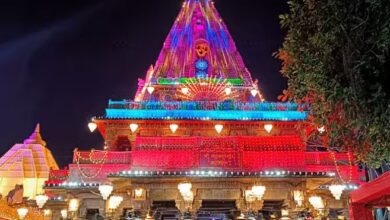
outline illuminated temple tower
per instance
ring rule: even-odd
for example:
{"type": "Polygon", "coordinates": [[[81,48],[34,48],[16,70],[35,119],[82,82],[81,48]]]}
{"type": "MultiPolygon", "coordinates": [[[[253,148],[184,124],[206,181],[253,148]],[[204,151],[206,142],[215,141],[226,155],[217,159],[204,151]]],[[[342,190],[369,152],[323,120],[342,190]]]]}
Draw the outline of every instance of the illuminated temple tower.
{"type": "Polygon", "coordinates": [[[182,8],[164,44],[156,63],[147,70],[145,79],[140,79],[134,100],[109,101],[105,116],[94,118],[89,125],[92,130],[97,128],[105,140],[105,149],[86,152],[75,150],[73,161],[68,170],[52,171],[51,178],[46,184],[46,192],[57,200],[50,203],[53,208],[64,206],[64,199],[77,198],[80,202],[79,215],[83,216],[95,212],[104,213],[103,202],[98,194],[98,185],[110,183],[114,188],[112,195],[121,195],[124,200],[111,214],[118,217],[128,210],[133,210],[144,218],[147,212],[156,219],[162,216],[175,217],[188,211],[192,218],[236,218],[242,213],[256,213],[260,209],[263,216],[274,215],[279,218],[283,212],[284,217],[296,215],[306,207],[318,214],[323,205],[326,210],[338,210],[347,208],[346,193],[360,183],[358,170],[349,152],[331,152],[310,138],[312,132],[319,132],[306,122],[308,106],[291,103],[273,103],[265,102],[260,90],[246,67],[227,28],[210,0],[186,0],[182,8]],[[328,188],[330,184],[334,185],[338,182],[348,183],[340,200],[335,200],[328,188]]]}

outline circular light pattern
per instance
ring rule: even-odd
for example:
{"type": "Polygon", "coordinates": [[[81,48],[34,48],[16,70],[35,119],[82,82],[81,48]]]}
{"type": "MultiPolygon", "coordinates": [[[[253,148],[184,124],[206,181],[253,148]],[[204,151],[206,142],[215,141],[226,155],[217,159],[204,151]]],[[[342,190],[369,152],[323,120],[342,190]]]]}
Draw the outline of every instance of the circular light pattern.
{"type": "Polygon", "coordinates": [[[206,78],[207,77],[207,73],[204,71],[197,71],[196,73],[196,77],[199,78],[206,78]]]}
{"type": "Polygon", "coordinates": [[[195,65],[196,69],[200,70],[204,70],[203,71],[207,69],[208,67],[208,62],[206,60],[202,59],[198,59],[195,63],[195,65]]]}

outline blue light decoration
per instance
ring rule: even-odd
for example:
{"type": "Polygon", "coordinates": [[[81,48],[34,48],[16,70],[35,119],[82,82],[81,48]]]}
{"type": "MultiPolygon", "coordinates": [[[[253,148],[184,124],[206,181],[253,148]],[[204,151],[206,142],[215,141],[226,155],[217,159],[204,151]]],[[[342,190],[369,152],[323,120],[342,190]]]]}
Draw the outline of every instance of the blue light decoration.
{"type": "Polygon", "coordinates": [[[106,111],[106,119],[149,119],[153,120],[155,119],[168,120],[172,119],[177,120],[231,120],[264,121],[299,121],[307,119],[307,112],[295,111],[255,111],[233,110],[175,110],[137,109],[115,109],[108,108],[106,111]]]}
{"type": "Polygon", "coordinates": [[[197,71],[195,74],[197,79],[198,78],[202,78],[202,79],[207,77],[207,73],[204,71],[197,71]]]}
{"type": "Polygon", "coordinates": [[[195,65],[196,69],[204,71],[208,69],[208,65],[209,66],[207,61],[204,59],[198,59],[195,63],[195,65]]]}

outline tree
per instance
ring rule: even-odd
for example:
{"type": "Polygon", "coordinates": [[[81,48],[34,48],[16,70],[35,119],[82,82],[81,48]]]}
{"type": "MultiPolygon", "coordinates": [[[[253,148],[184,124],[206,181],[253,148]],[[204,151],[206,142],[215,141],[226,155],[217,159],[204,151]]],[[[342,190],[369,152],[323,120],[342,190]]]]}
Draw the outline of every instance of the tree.
{"type": "Polygon", "coordinates": [[[332,150],[338,151],[353,150],[358,159],[365,162],[372,167],[379,166],[381,161],[390,161],[390,93],[389,88],[390,80],[390,57],[389,53],[390,43],[390,0],[289,0],[290,13],[280,16],[282,27],[287,29],[287,34],[282,47],[276,55],[282,62],[281,73],[288,78],[288,87],[282,98],[310,104],[309,122],[317,128],[324,127],[325,144],[332,150]]]}

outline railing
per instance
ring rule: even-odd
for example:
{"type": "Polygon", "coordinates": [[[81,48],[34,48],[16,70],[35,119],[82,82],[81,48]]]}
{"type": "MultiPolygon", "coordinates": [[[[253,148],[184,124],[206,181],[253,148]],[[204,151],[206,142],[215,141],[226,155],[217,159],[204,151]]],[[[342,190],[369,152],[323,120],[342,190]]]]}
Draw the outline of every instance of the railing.
{"type": "Polygon", "coordinates": [[[171,102],[145,101],[138,102],[134,101],[125,100],[119,101],[114,101],[110,100],[108,109],[123,109],[146,110],[231,110],[254,111],[291,111],[306,110],[308,106],[304,105],[299,105],[295,103],[290,102],[284,103],[262,102],[244,102],[226,101],[222,102],[212,101],[187,101],[177,102],[179,101],[171,102]]]}
{"type": "Polygon", "coordinates": [[[55,179],[53,180],[63,181],[67,179],[69,175],[69,170],[65,170],[65,169],[63,170],[50,170],[49,175],[49,179],[55,179]]]}
{"type": "Polygon", "coordinates": [[[77,148],[74,152],[73,161],[73,163],[84,164],[127,164],[131,163],[131,152],[125,151],[101,151],[97,150],[85,151],[78,151],[77,148]]]}

